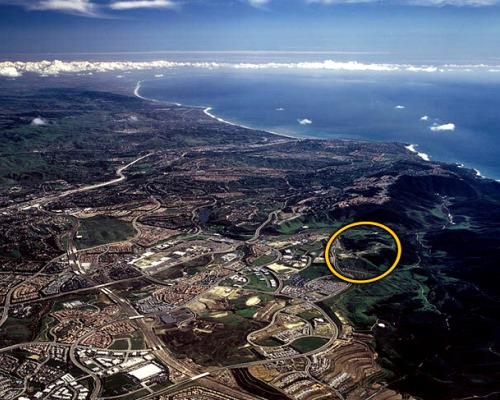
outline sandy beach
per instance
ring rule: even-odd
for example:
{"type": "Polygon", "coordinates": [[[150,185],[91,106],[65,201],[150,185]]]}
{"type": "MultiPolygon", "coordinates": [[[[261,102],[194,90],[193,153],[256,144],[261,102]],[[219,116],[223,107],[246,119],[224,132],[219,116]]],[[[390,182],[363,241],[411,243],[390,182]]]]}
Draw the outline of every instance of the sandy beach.
{"type": "Polygon", "coordinates": [[[297,136],[294,136],[263,129],[249,127],[241,124],[237,124],[223,119],[211,113],[212,107],[208,107],[192,105],[185,105],[180,103],[172,102],[165,102],[141,96],[139,92],[141,85],[143,81],[139,81],[136,85],[133,93],[137,97],[143,100],[167,104],[173,104],[177,106],[185,106],[197,108],[204,108],[203,112],[208,116],[222,123],[247,129],[267,132],[267,133],[291,139],[295,139],[300,140],[305,138],[297,136]]]}

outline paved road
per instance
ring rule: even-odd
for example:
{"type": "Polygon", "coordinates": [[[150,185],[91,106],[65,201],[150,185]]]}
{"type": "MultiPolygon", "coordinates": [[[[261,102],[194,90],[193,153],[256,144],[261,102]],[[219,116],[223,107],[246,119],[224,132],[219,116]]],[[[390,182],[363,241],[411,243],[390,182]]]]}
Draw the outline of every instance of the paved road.
{"type": "Polygon", "coordinates": [[[130,167],[140,161],[156,153],[150,153],[145,155],[144,155],[137,158],[131,162],[117,169],[116,172],[117,178],[105,182],[89,185],[74,189],[71,189],[51,196],[43,197],[12,205],[3,209],[5,211],[16,209],[19,210],[27,209],[35,207],[38,208],[59,199],[76,193],[80,193],[116,184],[126,180],[126,176],[123,172],[130,167]]]}
{"type": "MultiPolygon", "coordinates": [[[[164,363],[178,370],[190,378],[173,386],[181,386],[189,382],[191,377],[197,375],[200,371],[194,371],[178,360],[164,345],[151,326],[141,319],[133,320],[143,334],[149,346],[154,349],[154,354],[164,363]]],[[[139,157],[116,170],[117,178],[104,182],[65,191],[59,194],[31,201],[22,205],[16,204],[16,208],[35,206],[40,207],[61,198],[74,194],[88,191],[120,183],[127,179],[123,171],[154,153],[150,153],[139,157]]],[[[76,366],[90,375],[95,380],[95,386],[91,396],[92,399],[97,399],[102,387],[100,379],[91,371],[80,364],[76,356],[79,341],[75,341],[70,347],[70,359],[76,366]]],[[[270,360],[264,360],[231,366],[230,368],[246,367],[274,361],[288,360],[315,354],[324,350],[330,346],[338,335],[334,334],[326,344],[320,348],[307,353],[270,360]]],[[[72,270],[82,272],[78,259],[78,251],[73,241],[79,226],[75,225],[72,230],[68,247],[67,258],[72,270]]],[[[127,300],[123,299],[107,289],[104,293],[123,310],[130,317],[139,316],[138,312],[127,300]]],[[[251,244],[257,241],[263,228],[273,220],[281,210],[274,210],[268,214],[267,218],[256,230],[252,238],[246,242],[251,244]]],[[[156,211],[161,205],[153,196],[155,203],[153,208],[135,217],[132,223],[137,232],[140,236],[140,228],[137,223],[140,217],[156,211]]],[[[4,310],[0,322],[0,326],[6,321],[12,294],[15,288],[11,288],[7,294],[4,310]]],[[[197,210],[217,204],[215,198],[212,204],[203,205],[194,210],[191,215],[193,223],[197,226],[197,234],[202,230],[195,220],[197,210]]],[[[210,378],[203,378],[203,380],[209,382],[211,386],[220,387],[222,391],[227,392],[228,387],[210,378]]],[[[95,285],[94,288],[103,288],[120,282],[116,281],[103,285],[95,285]]],[[[316,306],[312,305],[321,312],[332,325],[336,326],[334,322],[316,306]]],[[[69,295],[64,293],[46,298],[45,299],[69,295]]],[[[142,278],[141,277],[121,280],[121,282],[142,278]]],[[[235,250],[240,243],[236,243],[231,251],[235,250]]],[[[273,314],[273,324],[278,313],[273,314]]],[[[74,292],[88,290],[91,288],[85,288],[74,292]]],[[[265,146],[273,146],[277,143],[270,143],[265,146]]],[[[221,368],[217,370],[227,370],[228,368],[221,368]]],[[[253,146],[258,149],[263,146],[253,146]]],[[[282,283],[278,277],[281,289],[282,283]]],[[[224,146],[221,150],[228,150],[224,146]]],[[[167,389],[169,392],[173,387],[167,389]]]]}

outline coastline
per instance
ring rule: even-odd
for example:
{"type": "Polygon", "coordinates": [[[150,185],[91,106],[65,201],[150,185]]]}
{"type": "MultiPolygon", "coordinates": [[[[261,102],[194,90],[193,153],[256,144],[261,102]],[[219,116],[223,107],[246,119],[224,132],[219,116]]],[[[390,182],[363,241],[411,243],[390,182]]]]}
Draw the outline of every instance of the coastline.
{"type": "MultiPolygon", "coordinates": [[[[413,153],[414,153],[425,161],[427,161],[431,162],[430,157],[428,154],[420,152],[415,148],[418,147],[418,144],[411,144],[403,147],[405,147],[405,148],[413,153]]],[[[491,178],[487,178],[486,176],[482,175],[480,171],[478,169],[471,167],[469,167],[461,163],[457,164],[459,168],[466,168],[471,169],[476,172],[475,173],[478,178],[485,179],[493,179],[491,178]]],[[[495,181],[500,182],[500,179],[495,181]]]]}
{"type": "MultiPolygon", "coordinates": [[[[178,106],[184,106],[198,108],[202,108],[205,115],[221,123],[239,127],[246,129],[261,131],[274,135],[289,139],[300,140],[325,140],[320,138],[303,137],[298,135],[285,134],[266,129],[256,128],[232,122],[217,116],[210,111],[214,108],[207,106],[187,105],[175,102],[167,102],[141,96],[139,92],[142,84],[145,80],[139,80],[136,85],[133,92],[135,96],[143,100],[155,102],[155,103],[172,104],[178,106]]],[[[413,144],[405,145],[405,143],[400,143],[405,149],[415,154],[424,161],[433,162],[430,155],[417,150],[418,144],[413,144]]],[[[481,174],[479,170],[473,167],[469,167],[463,164],[457,164],[462,168],[468,168],[473,170],[478,178],[485,179],[491,179],[500,183],[500,179],[489,178],[481,174]]]]}
{"type": "Polygon", "coordinates": [[[421,158],[425,161],[431,161],[429,155],[425,153],[418,152],[416,149],[417,146],[418,148],[418,144],[411,144],[403,147],[405,147],[405,148],[413,153],[415,153],[421,158]]]}
{"type": "Polygon", "coordinates": [[[217,116],[211,113],[212,107],[206,106],[187,105],[175,102],[167,102],[149,98],[140,95],[139,91],[142,83],[146,80],[142,80],[138,81],[133,92],[134,96],[135,96],[143,100],[150,101],[158,103],[171,104],[178,106],[184,106],[196,108],[203,108],[204,114],[218,121],[219,122],[234,126],[240,127],[245,129],[261,131],[274,135],[290,139],[301,140],[308,139],[312,139],[298,136],[294,136],[287,134],[280,133],[273,131],[265,129],[255,128],[236,123],[231,122],[217,116]]]}
{"type": "MultiPolygon", "coordinates": [[[[162,103],[162,102],[155,99],[149,98],[144,97],[139,94],[139,92],[141,85],[144,80],[139,80],[141,81],[138,81],[135,87],[133,92],[134,96],[135,96],[143,100],[149,101],[157,103],[162,103]]],[[[177,106],[182,106],[181,104],[172,102],[169,102],[169,104],[173,104],[177,106]]]]}
{"type": "MultiPolygon", "coordinates": [[[[289,139],[304,140],[304,139],[315,140],[316,138],[308,138],[299,136],[295,136],[284,134],[269,130],[251,127],[244,125],[231,122],[224,119],[216,116],[215,114],[211,113],[212,107],[208,106],[192,106],[190,107],[203,108],[203,113],[219,122],[227,124],[233,126],[237,126],[246,129],[263,131],[268,133],[282,137],[285,137],[289,139]]],[[[141,85],[144,80],[140,80],[142,81],[138,81],[133,92],[135,96],[143,100],[156,102],[158,103],[173,104],[177,106],[186,106],[182,104],[174,102],[165,102],[141,96],[139,92],[141,85]]],[[[414,148],[418,146],[417,144],[412,144],[405,146],[404,143],[401,143],[402,146],[413,153],[415,153],[421,158],[426,161],[431,161],[429,155],[419,152],[414,148]]],[[[317,140],[321,140],[319,137],[317,140]]]]}
{"type": "Polygon", "coordinates": [[[302,137],[289,135],[287,134],[279,133],[274,131],[263,129],[258,128],[254,128],[240,124],[238,124],[225,120],[222,118],[218,117],[214,114],[211,113],[212,107],[206,107],[203,112],[208,116],[218,121],[219,122],[234,126],[236,126],[247,129],[254,130],[258,130],[266,132],[275,135],[288,138],[291,139],[302,140],[307,138],[302,137]]]}

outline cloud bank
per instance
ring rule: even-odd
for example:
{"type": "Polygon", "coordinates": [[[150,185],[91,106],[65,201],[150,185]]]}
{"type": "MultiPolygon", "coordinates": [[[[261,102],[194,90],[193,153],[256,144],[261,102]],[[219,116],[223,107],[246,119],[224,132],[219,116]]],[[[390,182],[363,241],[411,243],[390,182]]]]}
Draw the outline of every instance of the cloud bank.
{"type": "Polygon", "coordinates": [[[275,70],[283,69],[298,70],[319,70],[361,72],[365,71],[386,73],[391,72],[432,73],[458,72],[467,73],[477,71],[491,73],[500,73],[500,66],[491,66],[483,64],[473,65],[463,65],[423,66],[404,64],[372,63],[362,63],[355,61],[341,62],[333,60],[327,60],[320,62],[274,63],[229,63],[207,62],[174,62],[166,60],[139,62],[116,61],[108,62],[74,61],[55,61],[23,62],[14,62],[8,61],[0,62],[0,76],[14,78],[19,77],[26,73],[32,73],[44,76],[51,76],[61,74],[89,74],[97,72],[121,72],[125,71],[164,70],[179,68],[220,69],[224,68],[231,69],[252,69],[275,70]]]}
{"type": "Polygon", "coordinates": [[[298,119],[297,121],[300,125],[307,126],[305,125],[310,125],[314,122],[312,120],[305,118],[303,119],[298,119]]]}
{"type": "Polygon", "coordinates": [[[14,78],[22,76],[22,74],[23,73],[19,72],[17,68],[13,66],[8,66],[1,67],[2,63],[0,63],[0,76],[9,77],[14,78]]]}
{"type": "Polygon", "coordinates": [[[448,124],[438,125],[436,124],[429,128],[433,131],[454,131],[455,129],[455,124],[451,123],[446,123],[448,124]]]}

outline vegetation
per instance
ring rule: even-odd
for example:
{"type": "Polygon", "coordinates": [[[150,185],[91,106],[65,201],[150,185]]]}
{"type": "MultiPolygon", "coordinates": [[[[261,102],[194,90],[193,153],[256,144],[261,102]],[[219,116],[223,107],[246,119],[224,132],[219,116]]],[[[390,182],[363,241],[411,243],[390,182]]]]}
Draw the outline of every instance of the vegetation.
{"type": "MultiPolygon", "coordinates": [[[[66,241],[76,220],[66,211],[99,207],[110,215],[80,220],[80,248],[124,240],[136,234],[130,223],[116,219],[111,215],[138,215],[153,196],[168,212],[141,216],[140,222],[162,232],[164,240],[173,229],[180,235],[197,235],[200,226],[208,239],[217,241],[214,232],[224,235],[221,240],[248,240],[274,209],[290,215],[300,208],[302,216],[280,224],[273,221],[263,228],[255,245],[264,246],[279,241],[294,246],[294,254],[319,255],[323,247],[322,238],[349,221],[373,220],[388,224],[399,234],[405,251],[399,267],[388,277],[371,285],[355,286],[341,295],[317,304],[333,319],[338,309],[357,330],[374,332],[380,361],[395,374],[394,385],[406,393],[408,388],[429,388],[441,398],[481,396],[495,391],[484,366],[491,364],[497,321],[492,299],[496,299],[496,281],[491,278],[498,269],[498,245],[499,185],[456,166],[421,161],[397,143],[369,143],[354,141],[290,140],[233,126],[218,124],[199,110],[174,106],[165,108],[131,97],[81,90],[53,89],[24,95],[0,94],[0,104],[6,118],[1,119],[0,168],[0,201],[5,212],[0,215],[0,263],[3,273],[2,292],[8,292],[13,276],[28,277],[37,297],[50,279],[67,273],[68,263],[50,262],[63,253],[66,241]],[[72,188],[116,178],[116,169],[145,153],[152,156],[126,170],[127,179],[117,185],[59,198],[55,194],[72,188]],[[191,217],[200,204],[213,204],[209,214],[194,223],[191,217]],[[47,126],[31,126],[31,120],[41,114],[49,121],[47,126]],[[473,326],[474,346],[470,345],[469,329],[473,326]],[[129,118],[133,114],[141,114],[140,122],[129,118]],[[47,202],[39,207],[33,206],[43,197],[47,202]],[[473,312],[462,312],[473,301],[473,312]],[[448,209],[457,225],[450,224],[448,209]],[[35,273],[45,267],[43,275],[35,273]]],[[[265,282],[252,275],[242,297],[222,297],[206,302],[209,311],[176,327],[161,327],[157,330],[174,354],[192,359],[202,365],[219,366],[260,359],[246,341],[247,334],[268,325],[272,310],[258,322],[252,316],[277,296],[249,291],[270,290],[265,282]],[[248,299],[258,295],[260,303],[248,299]]],[[[390,240],[372,240],[354,231],[342,243],[352,272],[376,273],[395,257],[390,240]]],[[[1,344],[8,345],[29,341],[40,332],[40,339],[53,340],[49,332],[56,319],[46,317],[51,308],[51,301],[34,301],[29,304],[39,308],[19,319],[12,313],[0,330],[1,344]]],[[[159,297],[169,298],[169,286],[137,277],[108,287],[117,296],[136,301],[158,290],[159,297]]],[[[158,279],[186,278],[207,271],[210,260],[204,264],[199,259],[157,274],[158,279]]],[[[105,396],[123,396],[134,389],[134,383],[121,373],[105,379],[105,396]]],[[[301,272],[302,282],[331,274],[324,264],[313,264],[301,272]]],[[[296,339],[292,346],[303,353],[325,344],[322,337],[296,339]]],[[[101,308],[113,304],[105,292],[94,296],[78,293],[89,305],[101,308]]],[[[78,276],[93,284],[108,279],[100,265],[78,276]]],[[[127,263],[132,255],[128,249],[118,256],[111,251],[99,263],[127,263]]],[[[141,331],[130,334],[133,350],[146,347],[141,331]]],[[[81,321],[72,317],[58,335],[69,333],[81,321]]],[[[193,294],[203,291],[219,277],[206,279],[193,294]]],[[[251,243],[236,250],[252,256],[251,243]]],[[[124,337],[116,337],[115,348],[125,347],[124,337]]],[[[266,265],[271,256],[256,259],[255,265],[266,265]]],[[[301,316],[309,321],[315,315],[309,311],[301,316]]],[[[62,309],[61,300],[51,311],[62,309]]],[[[414,397],[430,398],[426,392],[414,397]]],[[[150,245],[134,247],[138,252],[150,245]]],[[[78,298],[68,294],[64,300],[78,298]]],[[[297,282],[296,275],[287,280],[297,282]]]]}
{"type": "Polygon", "coordinates": [[[100,245],[115,242],[126,240],[134,236],[135,231],[131,224],[109,216],[97,216],[86,219],[80,220],[80,227],[78,234],[82,236],[82,238],[77,240],[77,247],[81,249],[100,245]]]}
{"type": "Polygon", "coordinates": [[[305,269],[300,271],[299,274],[305,278],[309,279],[307,280],[312,280],[318,278],[332,275],[332,274],[328,267],[325,263],[311,263],[311,265],[305,269]]]}
{"type": "Polygon", "coordinates": [[[260,280],[258,276],[256,276],[253,274],[249,274],[245,276],[248,280],[248,282],[244,287],[247,289],[252,289],[264,291],[273,292],[277,289],[276,288],[272,288],[267,282],[267,280],[260,280]]]}
{"type": "Polygon", "coordinates": [[[272,254],[268,255],[264,255],[255,260],[251,265],[257,267],[258,267],[269,264],[270,263],[275,260],[276,256],[272,254]]]}
{"type": "Polygon", "coordinates": [[[137,383],[132,380],[129,376],[124,373],[118,373],[105,378],[104,379],[103,386],[104,388],[102,396],[106,397],[123,395],[138,388],[137,383]]]}
{"type": "Polygon", "coordinates": [[[116,350],[129,350],[129,343],[127,340],[123,339],[115,339],[114,341],[109,348],[109,349],[116,350]]]}
{"type": "Polygon", "coordinates": [[[307,353],[315,350],[321,347],[327,343],[328,339],[312,336],[300,338],[294,341],[290,346],[301,353],[307,353]]]}
{"type": "Polygon", "coordinates": [[[323,314],[318,311],[314,310],[307,310],[309,311],[305,311],[298,314],[297,315],[302,318],[309,322],[313,320],[315,318],[323,318],[323,314]]]}

